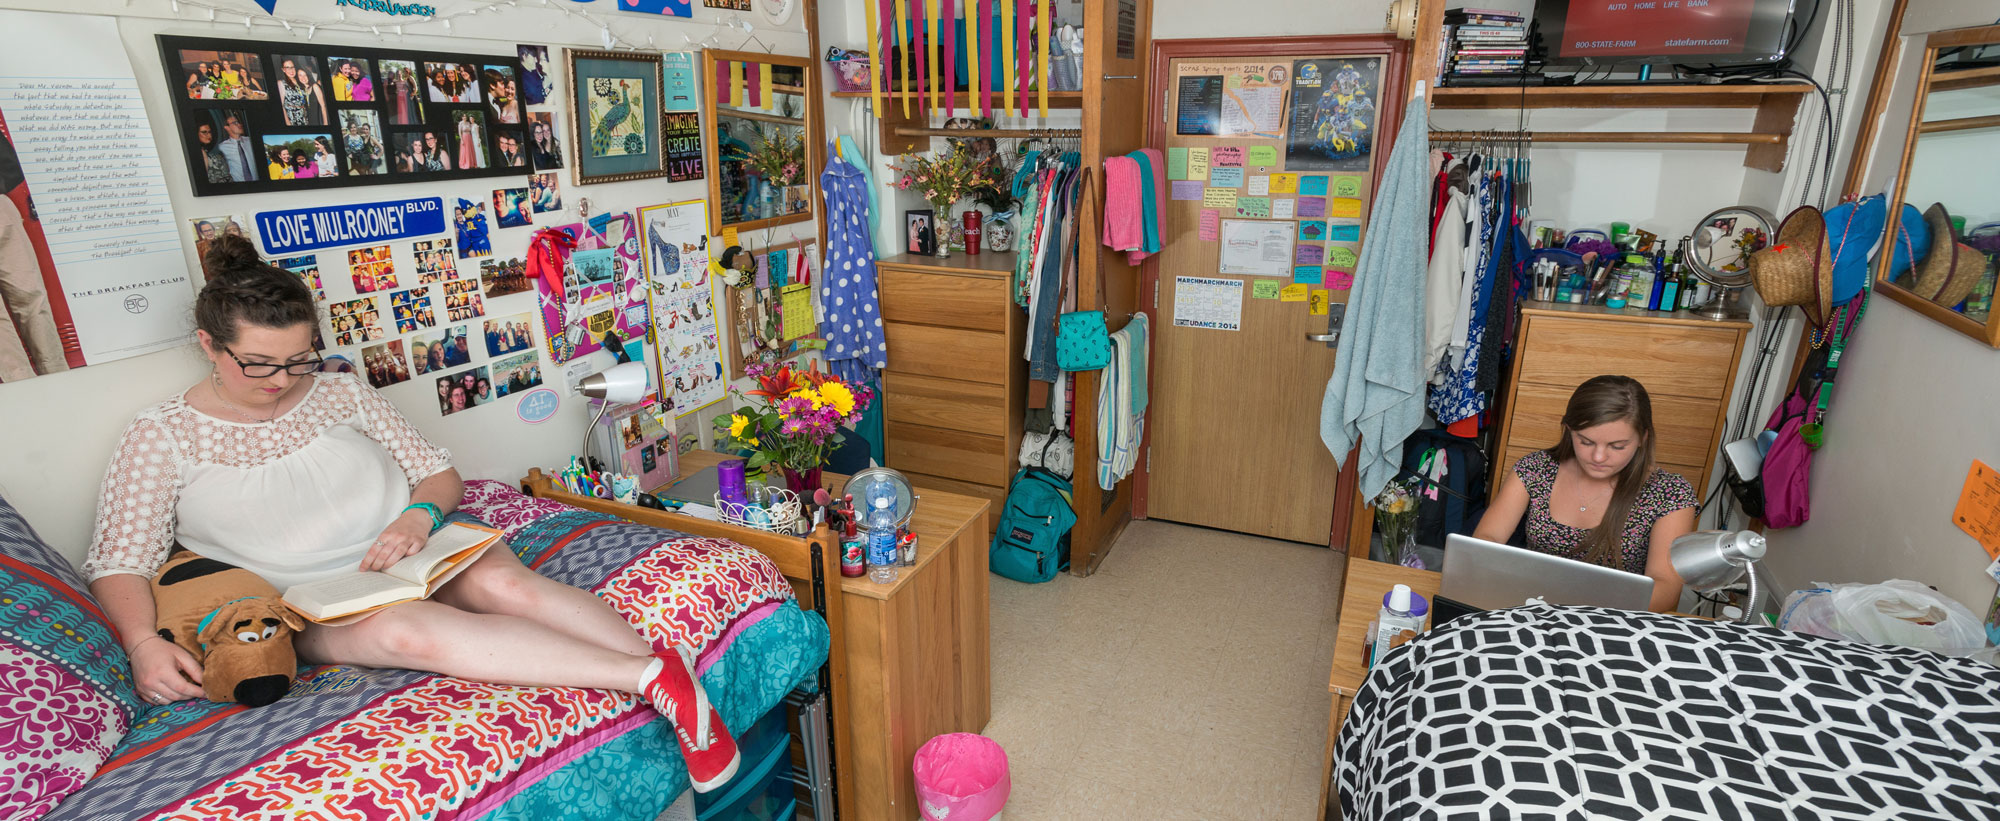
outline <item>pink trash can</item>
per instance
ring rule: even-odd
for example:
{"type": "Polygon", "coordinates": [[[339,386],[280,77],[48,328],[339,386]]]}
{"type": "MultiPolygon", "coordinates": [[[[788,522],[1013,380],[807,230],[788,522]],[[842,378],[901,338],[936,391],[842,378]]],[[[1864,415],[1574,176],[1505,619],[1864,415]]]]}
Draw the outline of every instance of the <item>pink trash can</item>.
{"type": "Polygon", "coordinates": [[[923,818],[933,821],[986,821],[999,818],[1011,788],[1006,754],[999,744],[981,735],[969,733],[955,733],[936,736],[922,746],[914,757],[915,788],[923,818]]]}

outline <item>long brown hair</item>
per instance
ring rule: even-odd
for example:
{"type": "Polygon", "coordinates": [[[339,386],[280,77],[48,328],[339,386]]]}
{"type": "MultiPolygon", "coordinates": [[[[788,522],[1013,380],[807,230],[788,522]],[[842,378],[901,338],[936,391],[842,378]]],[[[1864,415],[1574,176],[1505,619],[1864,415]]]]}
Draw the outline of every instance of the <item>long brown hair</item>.
{"type": "Polygon", "coordinates": [[[1573,432],[1616,421],[1625,421],[1637,431],[1640,439],[1632,459],[1617,477],[1612,497],[1600,523],[1586,534],[1583,545],[1585,561],[1609,567],[1618,567],[1626,521],[1637,499],[1654,469],[1654,433],[1649,394],[1638,381],[1623,375],[1601,375],[1585,382],[1572,394],[1561,421],[1564,429],[1561,439],[1551,450],[1557,465],[1575,459],[1573,432]]]}

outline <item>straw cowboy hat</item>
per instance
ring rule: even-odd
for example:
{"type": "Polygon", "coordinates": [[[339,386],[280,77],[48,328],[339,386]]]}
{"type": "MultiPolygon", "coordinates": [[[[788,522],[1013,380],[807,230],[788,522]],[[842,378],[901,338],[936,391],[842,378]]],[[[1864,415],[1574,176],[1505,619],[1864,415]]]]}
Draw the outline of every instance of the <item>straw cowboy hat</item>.
{"type": "Polygon", "coordinates": [[[1752,283],[1765,304],[1771,306],[1803,305],[1813,325],[1822,324],[1831,313],[1833,255],[1829,249],[1825,219],[1819,209],[1802,205],[1783,220],[1771,245],[1752,254],[1748,262],[1752,283]]]}
{"type": "Polygon", "coordinates": [[[1951,308],[1965,300],[1981,278],[1986,264],[1985,256],[1961,242],[1946,210],[1941,203],[1935,203],[1922,214],[1931,236],[1927,256],[1914,266],[1914,284],[1910,287],[1914,293],[1946,308],[1951,308]]]}

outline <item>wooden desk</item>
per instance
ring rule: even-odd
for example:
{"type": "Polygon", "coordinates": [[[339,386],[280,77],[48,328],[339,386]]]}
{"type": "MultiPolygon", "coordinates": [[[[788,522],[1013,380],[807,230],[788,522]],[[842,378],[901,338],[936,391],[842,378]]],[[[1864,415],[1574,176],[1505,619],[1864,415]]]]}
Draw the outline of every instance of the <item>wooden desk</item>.
{"type": "MultiPolygon", "coordinates": [[[[911,766],[916,750],[936,734],[982,731],[990,716],[989,596],[986,539],[992,507],[990,501],[926,486],[922,476],[912,476],[921,497],[910,528],[917,534],[918,552],[915,567],[900,568],[895,581],[881,585],[865,577],[841,577],[850,727],[835,728],[852,739],[853,760],[836,762],[839,790],[853,793],[859,819],[919,819],[911,766]]],[[[710,451],[696,451],[680,456],[679,473],[684,477],[729,458],[710,451]]],[[[822,482],[838,496],[848,477],[826,472],[822,482]]]]}
{"type": "Polygon", "coordinates": [[[1326,818],[1339,819],[1331,781],[1336,740],[1354,699],[1367,675],[1367,666],[1362,656],[1368,626],[1380,609],[1383,595],[1391,590],[1395,584],[1405,584],[1427,600],[1434,600],[1441,583],[1441,573],[1378,562],[1350,555],[1347,561],[1329,687],[1332,700],[1323,769],[1321,807],[1334,807],[1326,810],[1326,818]]]}

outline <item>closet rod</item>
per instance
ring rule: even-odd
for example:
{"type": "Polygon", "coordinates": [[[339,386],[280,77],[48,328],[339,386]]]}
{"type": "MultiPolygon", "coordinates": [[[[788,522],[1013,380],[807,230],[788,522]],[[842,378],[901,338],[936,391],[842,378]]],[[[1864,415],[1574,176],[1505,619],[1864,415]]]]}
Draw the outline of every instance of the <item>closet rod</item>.
{"type": "Polygon", "coordinates": [[[981,137],[1004,138],[1030,137],[1061,138],[1082,136],[1082,129],[1008,129],[1004,128],[982,129],[953,129],[898,127],[893,130],[897,136],[910,137],[981,137]]]}
{"type": "Polygon", "coordinates": [[[1454,131],[1436,130],[1429,133],[1432,142],[1464,141],[1469,142],[1489,141],[1500,143],[1521,141],[1551,143],[1657,143],[1779,145],[1785,141],[1785,135],[1775,133],[1705,132],[1521,132],[1499,131],[1454,131]]]}

